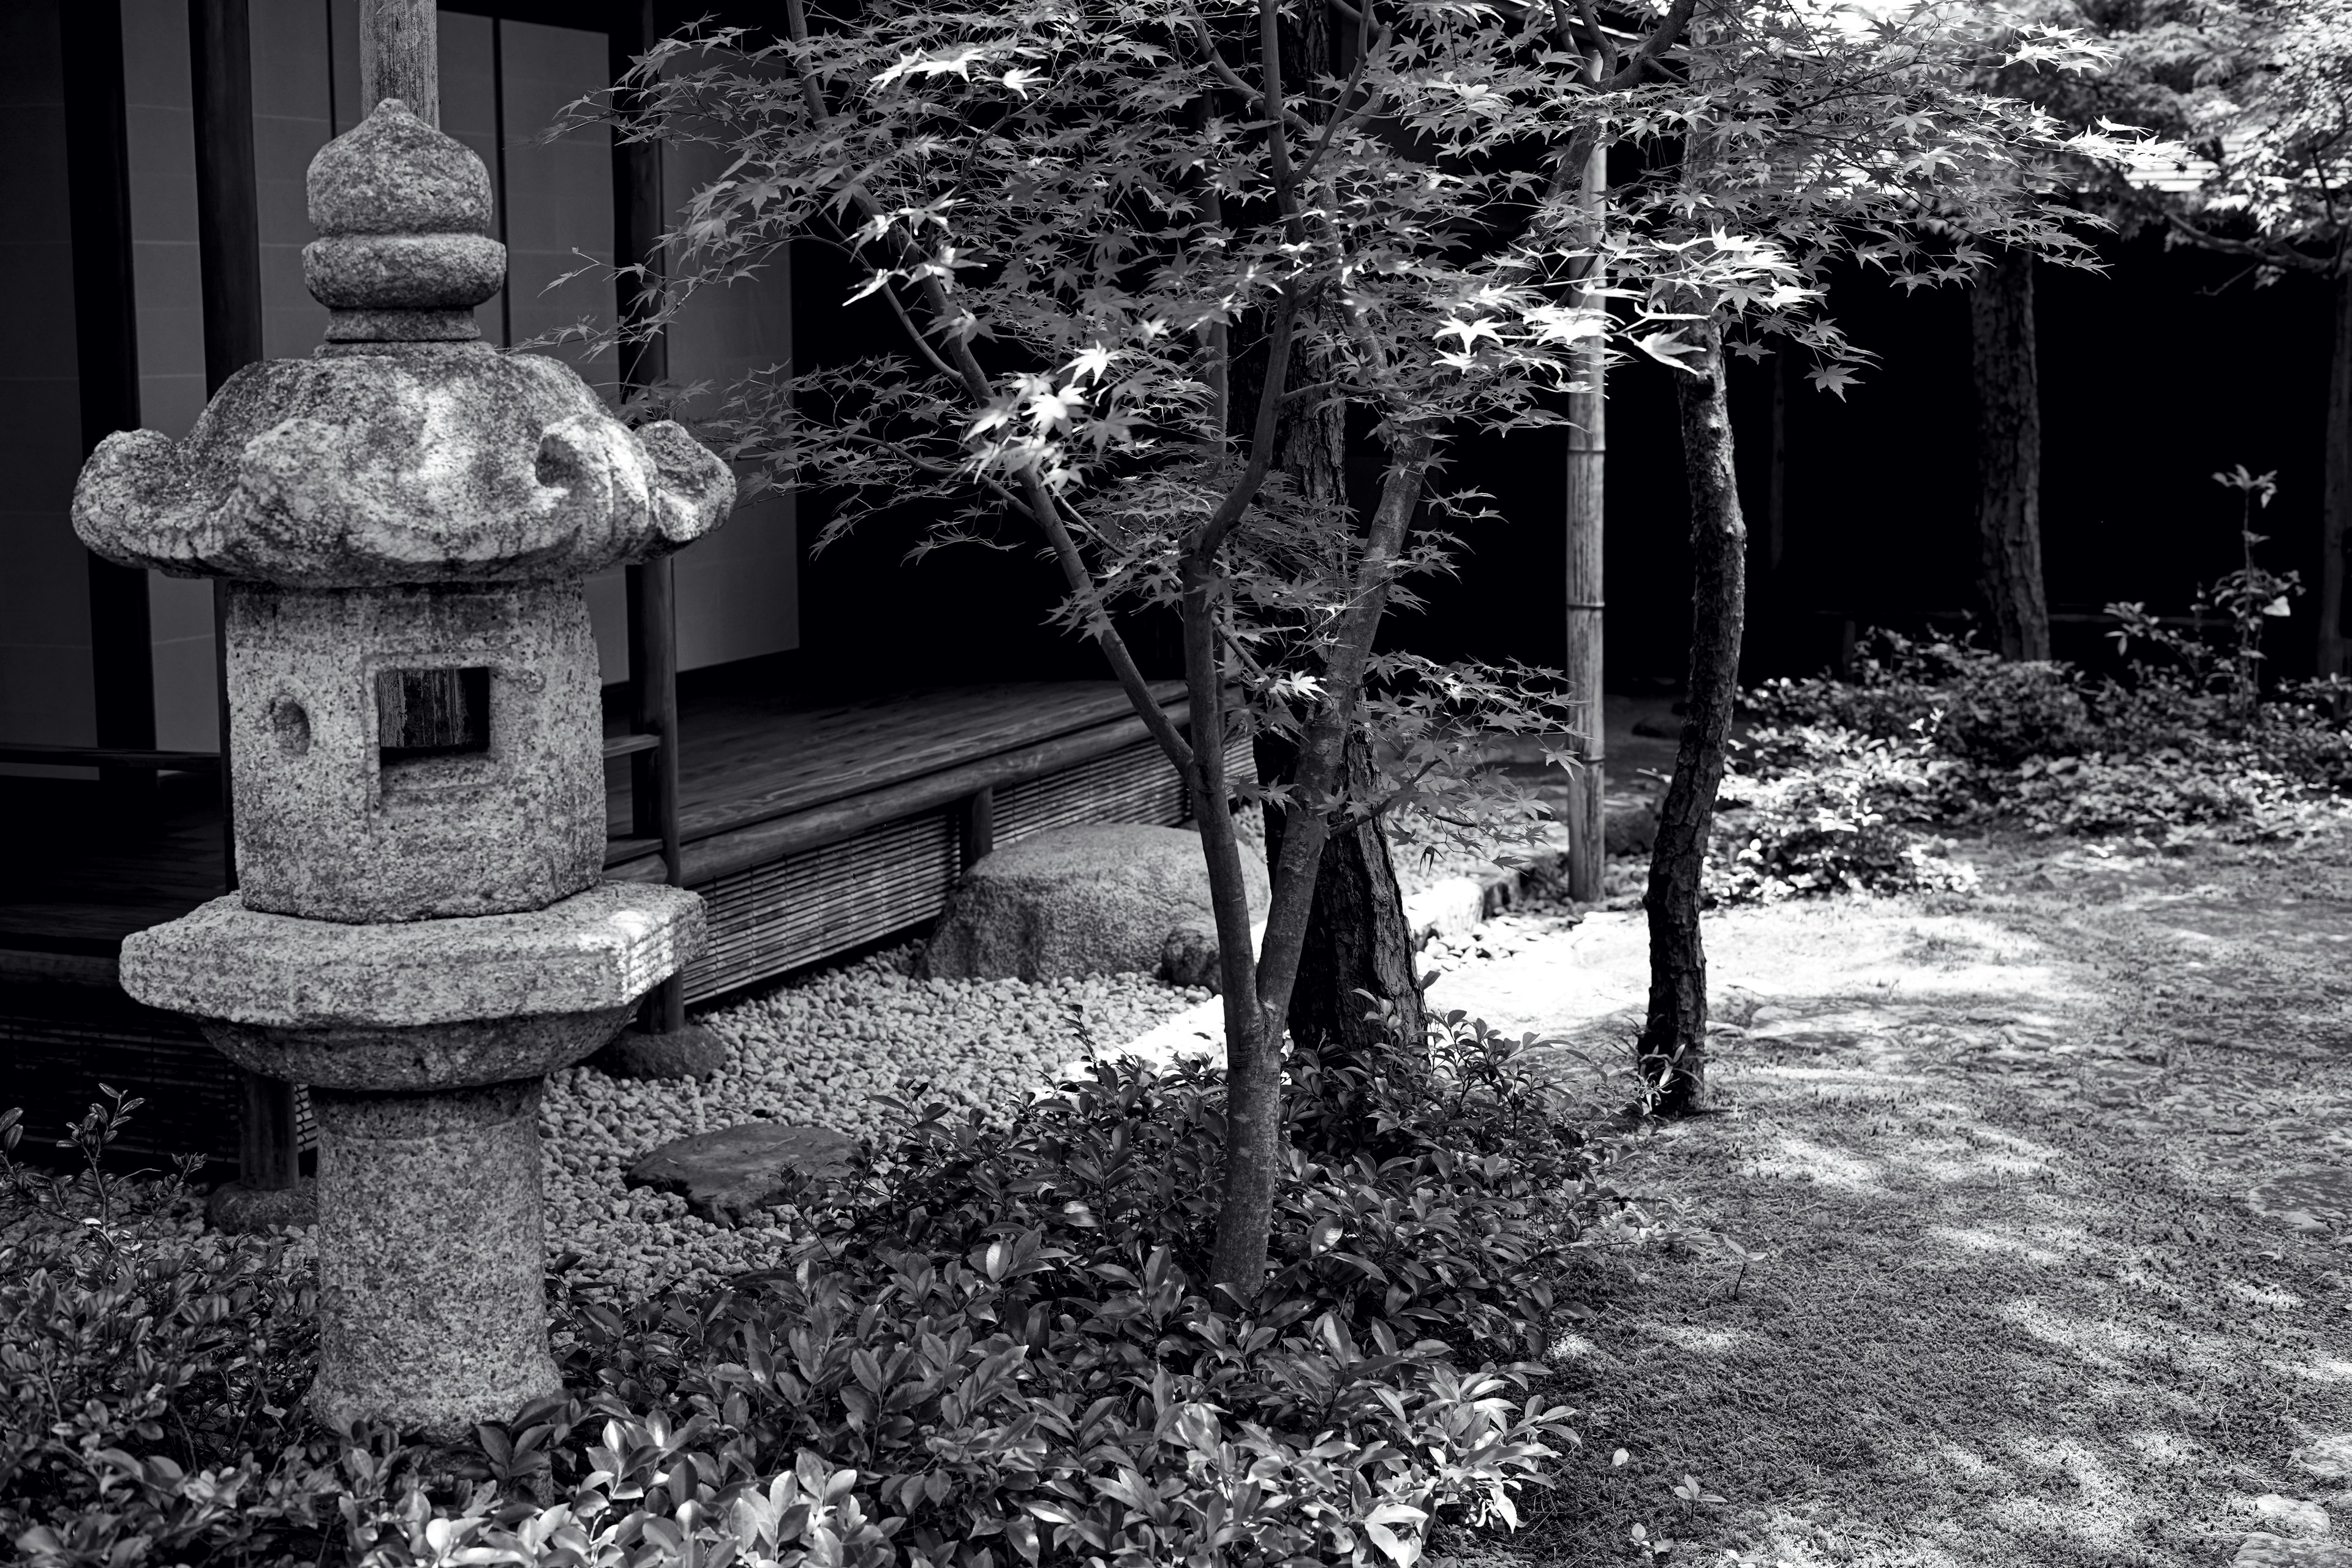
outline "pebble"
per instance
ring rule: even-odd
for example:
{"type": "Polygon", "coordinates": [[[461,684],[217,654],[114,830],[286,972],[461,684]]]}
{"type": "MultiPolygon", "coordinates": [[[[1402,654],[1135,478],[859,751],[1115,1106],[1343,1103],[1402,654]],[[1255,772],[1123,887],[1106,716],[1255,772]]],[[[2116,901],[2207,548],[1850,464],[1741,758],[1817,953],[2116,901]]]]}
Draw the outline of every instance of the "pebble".
{"type": "Polygon", "coordinates": [[[584,1065],[551,1075],[541,1111],[550,1255],[579,1254],[569,1277],[583,1295],[636,1300],[676,1283],[696,1289],[777,1261],[793,1238],[795,1214],[787,1208],[764,1210],[731,1229],[690,1214],[681,1195],[624,1187],[627,1167],[650,1150],[671,1140],[761,1120],[823,1125],[887,1148],[905,1114],[887,1101],[928,1085],[924,1103],[942,1101],[1000,1120],[1053,1080],[1060,1063],[1115,1049],[1210,994],[1133,973],[1030,983],[1014,980],[917,980],[908,973],[916,952],[912,945],[813,974],[698,1016],[727,1046],[727,1062],[715,1077],[700,1081],[621,1080],[584,1065]]]}

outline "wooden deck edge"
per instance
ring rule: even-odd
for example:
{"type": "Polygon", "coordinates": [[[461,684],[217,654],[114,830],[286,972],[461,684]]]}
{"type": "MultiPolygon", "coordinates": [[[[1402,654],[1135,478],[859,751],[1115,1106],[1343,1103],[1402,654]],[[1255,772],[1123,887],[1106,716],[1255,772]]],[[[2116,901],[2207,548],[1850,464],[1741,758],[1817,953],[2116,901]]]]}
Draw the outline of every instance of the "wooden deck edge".
{"type": "MultiPolygon", "coordinates": [[[[851,837],[866,828],[932,810],[974,795],[982,790],[1026,782],[1150,740],[1142,718],[1130,716],[839,801],[727,830],[687,844],[683,851],[684,882],[690,887],[851,837]]],[[[666,872],[658,856],[645,856],[606,868],[607,880],[661,881],[666,872]]],[[[1180,700],[1162,709],[1180,726],[1189,719],[1189,704],[1180,700]]]]}
{"type": "Polygon", "coordinates": [[[75,985],[111,990],[119,988],[118,961],[114,956],[0,948],[0,985],[75,985]]]}

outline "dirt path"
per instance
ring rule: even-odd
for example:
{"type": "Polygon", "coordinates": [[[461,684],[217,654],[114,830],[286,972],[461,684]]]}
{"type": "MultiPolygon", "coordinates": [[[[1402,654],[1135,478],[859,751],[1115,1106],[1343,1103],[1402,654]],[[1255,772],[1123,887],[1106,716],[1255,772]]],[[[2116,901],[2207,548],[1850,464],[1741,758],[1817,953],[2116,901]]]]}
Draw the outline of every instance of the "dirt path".
{"type": "MultiPolygon", "coordinates": [[[[1622,1254],[1607,1309],[1556,1348],[1560,1395],[1584,1411],[1585,1454],[1501,1552],[1543,1564],[1642,1561],[1630,1527],[1681,1541],[1675,1560],[1802,1564],[2221,1564],[2252,1531],[2311,1529],[2333,1514],[2337,1544],[2352,1544],[2352,843],[2299,851],[2208,850],[2186,858],[2102,857],[2079,847],[1989,842],[1975,847],[1985,885],[1965,899],[1800,903],[1720,914],[1707,936],[1722,1032],[1717,1069],[1729,1113],[1634,1138],[1620,1184],[1679,1201],[1698,1244],[1622,1254]],[[1687,1472],[1725,1500],[1687,1507],[1670,1489],[1687,1472]],[[1711,1234],[1768,1256],[1747,1269],[1711,1234]]],[[[1602,915],[1439,983],[1438,1000],[1621,1062],[1645,980],[1638,915],[1602,915]]],[[[1604,1089],[1564,1052],[1565,1081],[1604,1089]]]]}

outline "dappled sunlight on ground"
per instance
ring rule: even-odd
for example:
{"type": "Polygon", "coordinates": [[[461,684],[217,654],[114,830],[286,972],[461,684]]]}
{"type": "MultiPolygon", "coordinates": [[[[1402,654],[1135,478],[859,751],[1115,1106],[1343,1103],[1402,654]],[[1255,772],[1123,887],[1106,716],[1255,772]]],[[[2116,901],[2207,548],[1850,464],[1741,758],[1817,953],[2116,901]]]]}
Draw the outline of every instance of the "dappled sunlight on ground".
{"type": "MultiPolygon", "coordinates": [[[[2352,855],[2203,850],[2198,862],[2088,855],[2075,846],[1983,845],[1986,887],[1969,899],[1840,900],[1716,912],[1707,925],[1715,1071],[1728,1113],[1633,1133],[1617,1176],[1652,1215],[1679,1215],[1682,1240],[1609,1254],[1600,1310],[1554,1347],[1555,1395],[1586,1412],[1583,1449],[1517,1538],[1481,1540],[1475,1554],[1550,1564],[1643,1561],[1629,1527],[1683,1542],[1676,1561],[2009,1568],[2009,1564],[2221,1564],[2260,1522],[2252,1500],[2273,1493],[2321,1502],[2352,1536],[2352,1491],[2302,1467],[2297,1452],[2352,1427],[2352,1207],[2336,1210],[2329,1173],[2352,1156],[2352,855]],[[2264,1179],[2309,1168],[2288,1195],[2258,1213],[2247,1197],[2264,1179]],[[1687,1472],[1725,1502],[1689,1507],[1670,1489],[1687,1472]]],[[[1440,1003],[1559,1040],[1559,1081],[1598,1114],[1615,1098],[1647,981],[1639,916],[1604,916],[1515,957],[1441,981],[1440,1003]]]]}

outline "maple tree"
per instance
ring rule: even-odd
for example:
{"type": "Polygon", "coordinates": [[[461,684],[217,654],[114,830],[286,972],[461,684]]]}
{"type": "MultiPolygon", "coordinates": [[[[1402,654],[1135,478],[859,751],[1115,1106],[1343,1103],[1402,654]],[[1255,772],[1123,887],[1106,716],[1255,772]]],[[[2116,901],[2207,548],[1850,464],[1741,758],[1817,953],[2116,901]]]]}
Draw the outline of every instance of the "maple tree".
{"type": "MultiPolygon", "coordinates": [[[[2063,232],[2007,183],[1999,202],[1975,195],[2020,144],[2056,135],[2045,116],[1947,87],[1900,26],[1829,21],[1802,7],[1681,0],[1641,10],[1635,37],[1603,27],[1589,4],[1507,5],[1276,0],[1008,1],[939,8],[881,3],[813,26],[793,0],[786,38],[712,31],[669,39],[638,64],[621,134],[713,142],[731,164],[685,204],[663,305],[630,329],[655,331],[697,291],[752,276],[796,240],[837,247],[900,329],[895,342],[845,365],[779,370],[739,387],[711,433],[772,479],[831,492],[828,539],[884,511],[919,519],[918,551],[1016,534],[1043,543],[1064,578],[1063,624],[1095,642],[1194,795],[1216,921],[1227,1045],[1224,1164],[1213,1272],[1244,1289],[1262,1275],[1283,1144],[1281,1039],[1326,837],[1370,814],[1407,809],[1479,836],[1532,819],[1533,802],[1477,768],[1483,731],[1560,732],[1564,710],[1535,672],[1444,667],[1375,645],[1383,614],[1448,564],[1448,529],[1487,515],[1481,496],[1443,478],[1447,445],[1465,434],[1555,426],[1592,342],[1611,334],[1680,367],[1698,531],[1737,537],[1720,374],[1727,332],[1784,331],[1821,354],[1816,384],[1841,386],[1859,359],[1818,310],[1822,273],[1838,257],[1958,277],[1974,257],[1919,244],[1965,218],[2020,243],[2060,247],[2063,232]],[[1228,740],[1261,733],[1294,750],[1289,781],[1263,794],[1283,824],[1263,942],[1255,942],[1230,803],[1261,792],[1225,770],[1228,740]],[[1316,491],[1281,460],[1286,417],[1339,408],[1370,433],[1378,478],[1316,491]],[[1126,635],[1136,613],[1158,606],[1179,616],[1191,723],[1180,731],[1150,691],[1126,635]],[[1626,139],[1662,149],[1655,176],[1612,194],[1602,223],[1579,203],[1592,149],[1626,139]],[[1285,74],[1305,24],[1331,28],[1328,70],[1285,74]],[[1378,766],[1350,785],[1347,744],[1369,730],[1378,766]]],[[[1662,844],[1710,809],[1722,752],[1721,641],[1738,639],[1712,546],[1702,553],[1703,661],[1662,844]]],[[[1652,920],[1679,907],[1680,866],[1653,871],[1652,920]]],[[[1657,1058],[1696,1082],[1696,1057],[1676,1047],[1657,1058]]],[[[1695,916],[1673,962],[1696,954],[1695,916]]]]}

